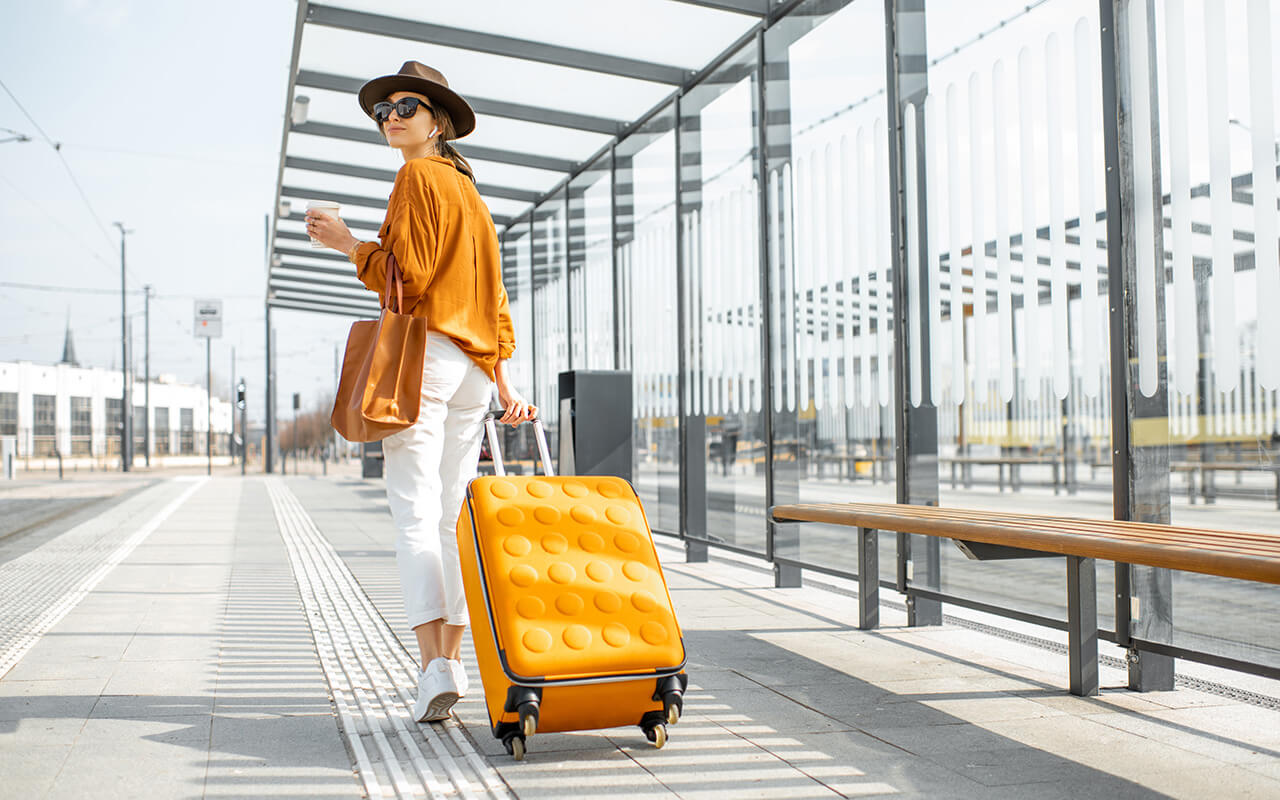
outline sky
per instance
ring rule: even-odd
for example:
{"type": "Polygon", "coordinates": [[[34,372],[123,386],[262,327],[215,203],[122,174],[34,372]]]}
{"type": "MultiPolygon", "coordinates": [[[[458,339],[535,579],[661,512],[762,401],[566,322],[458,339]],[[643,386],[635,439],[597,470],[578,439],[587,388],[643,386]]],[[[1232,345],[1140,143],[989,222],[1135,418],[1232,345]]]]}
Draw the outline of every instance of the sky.
{"type": "MultiPolygon", "coordinates": [[[[142,285],[151,284],[151,372],[203,384],[205,375],[204,343],[191,335],[196,297],[224,300],[224,335],[211,346],[216,392],[228,394],[234,346],[238,373],[247,377],[251,418],[261,418],[264,359],[263,307],[265,264],[264,218],[273,204],[295,4],[290,0],[225,0],[211,5],[188,0],[109,2],[51,0],[35,3],[4,0],[0,30],[0,79],[32,119],[0,90],[0,126],[31,136],[31,141],[0,144],[0,359],[54,363],[61,357],[64,330],[69,315],[78,359],[85,366],[120,367],[120,238],[112,222],[121,221],[133,231],[127,238],[129,310],[134,315],[139,366],[142,352],[142,285]],[[41,131],[57,144],[87,203],[41,131]],[[57,291],[39,291],[11,284],[39,284],[57,291]]],[[[345,339],[347,320],[286,312],[278,313],[281,410],[298,390],[307,404],[332,385],[333,347],[345,339]]]]}

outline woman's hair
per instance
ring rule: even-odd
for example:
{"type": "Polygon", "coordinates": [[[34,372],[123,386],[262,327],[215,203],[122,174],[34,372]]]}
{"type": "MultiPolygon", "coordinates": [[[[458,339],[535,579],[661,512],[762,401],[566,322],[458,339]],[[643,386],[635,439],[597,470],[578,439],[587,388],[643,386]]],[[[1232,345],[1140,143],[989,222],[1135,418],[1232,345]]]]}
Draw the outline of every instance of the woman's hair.
{"type": "Polygon", "coordinates": [[[435,118],[439,127],[438,147],[440,155],[450,159],[458,170],[475,182],[474,172],[470,164],[456,149],[450,142],[456,137],[456,129],[449,114],[438,106],[433,106],[435,118]]]}
{"type": "MultiPolygon", "coordinates": [[[[469,178],[475,183],[474,171],[468,161],[450,143],[456,136],[456,129],[451,118],[448,113],[437,105],[432,105],[431,108],[439,130],[437,141],[438,155],[442,156],[451,160],[457,169],[469,178]]],[[[385,139],[384,123],[378,123],[379,129],[383,134],[385,139]]]]}

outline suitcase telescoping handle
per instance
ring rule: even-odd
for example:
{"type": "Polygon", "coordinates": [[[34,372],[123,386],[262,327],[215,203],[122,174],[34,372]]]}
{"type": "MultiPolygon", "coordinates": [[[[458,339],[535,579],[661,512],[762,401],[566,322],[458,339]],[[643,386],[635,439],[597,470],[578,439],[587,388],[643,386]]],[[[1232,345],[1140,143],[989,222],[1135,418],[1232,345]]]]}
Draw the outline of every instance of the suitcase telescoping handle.
{"type": "MultiPolygon", "coordinates": [[[[485,417],[484,424],[492,456],[495,474],[503,477],[506,473],[498,442],[497,429],[497,421],[506,413],[504,409],[496,409],[488,412],[485,417]]],[[[540,418],[535,417],[532,422],[544,474],[552,478],[555,474],[552,463],[544,429],[540,418]]]]}

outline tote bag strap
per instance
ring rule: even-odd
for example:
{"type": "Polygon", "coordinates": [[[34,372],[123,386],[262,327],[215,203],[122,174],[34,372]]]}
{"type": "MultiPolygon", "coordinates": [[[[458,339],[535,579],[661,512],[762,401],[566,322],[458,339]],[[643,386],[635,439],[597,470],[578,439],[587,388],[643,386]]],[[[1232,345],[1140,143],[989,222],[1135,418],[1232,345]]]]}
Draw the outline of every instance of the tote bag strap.
{"type": "Polygon", "coordinates": [[[393,252],[388,252],[386,260],[387,266],[387,273],[382,301],[382,307],[390,309],[391,290],[394,278],[397,304],[394,310],[397,313],[403,313],[403,277],[393,252]]]}

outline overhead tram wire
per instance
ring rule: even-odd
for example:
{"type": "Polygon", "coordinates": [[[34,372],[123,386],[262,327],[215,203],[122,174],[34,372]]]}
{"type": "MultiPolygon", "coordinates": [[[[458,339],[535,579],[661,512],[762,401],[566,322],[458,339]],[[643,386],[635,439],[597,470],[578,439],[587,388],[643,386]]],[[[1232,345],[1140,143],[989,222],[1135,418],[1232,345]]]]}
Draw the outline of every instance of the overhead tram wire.
{"type": "MultiPolygon", "coordinates": [[[[114,247],[115,243],[110,233],[90,201],[86,193],[62,152],[60,142],[55,142],[39,124],[31,114],[21,103],[1,78],[0,86],[22,113],[31,123],[39,134],[54,151],[72,183],[109,245],[114,247]]],[[[131,270],[126,270],[134,280],[138,280],[131,270]]]]}

